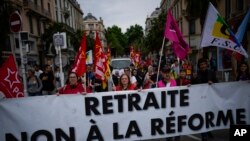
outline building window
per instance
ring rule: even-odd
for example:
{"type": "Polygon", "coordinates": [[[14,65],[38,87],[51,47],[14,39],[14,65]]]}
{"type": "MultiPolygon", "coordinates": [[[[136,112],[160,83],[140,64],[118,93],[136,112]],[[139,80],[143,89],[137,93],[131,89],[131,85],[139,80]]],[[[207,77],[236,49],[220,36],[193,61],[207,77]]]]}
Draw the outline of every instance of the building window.
{"type": "Polygon", "coordinates": [[[58,17],[58,11],[56,9],[56,21],[59,22],[58,17]]]}
{"type": "Polygon", "coordinates": [[[244,1],[242,0],[237,0],[236,3],[237,10],[241,11],[242,9],[243,11],[243,5],[244,1]]]}
{"type": "Polygon", "coordinates": [[[195,34],[195,20],[190,20],[189,23],[189,34],[195,34]]]}
{"type": "Polygon", "coordinates": [[[19,40],[20,39],[16,38],[15,39],[16,48],[19,49],[19,40]]]}
{"type": "Polygon", "coordinates": [[[39,37],[41,34],[41,27],[39,19],[37,19],[37,30],[39,37]]]}
{"type": "Polygon", "coordinates": [[[50,4],[49,2],[48,4],[48,9],[49,13],[51,13],[50,4]]]}
{"type": "Polygon", "coordinates": [[[35,51],[34,42],[35,41],[30,41],[29,43],[29,47],[30,51],[34,52],[35,51]]]}
{"type": "Polygon", "coordinates": [[[94,24],[89,24],[89,30],[94,30],[94,24]]]}
{"type": "Polygon", "coordinates": [[[225,3],[225,7],[226,7],[225,12],[226,16],[225,14],[226,18],[229,18],[230,17],[231,9],[231,0],[226,0],[225,3]]]}
{"type": "Polygon", "coordinates": [[[29,21],[30,29],[30,33],[34,34],[33,28],[33,24],[32,17],[33,16],[29,15],[29,21]]]}
{"type": "Polygon", "coordinates": [[[41,7],[43,11],[44,9],[44,7],[43,0],[41,0],[41,7]]]}
{"type": "Polygon", "coordinates": [[[4,41],[3,51],[10,51],[11,53],[11,43],[9,35],[6,39],[5,43],[4,41]]]}

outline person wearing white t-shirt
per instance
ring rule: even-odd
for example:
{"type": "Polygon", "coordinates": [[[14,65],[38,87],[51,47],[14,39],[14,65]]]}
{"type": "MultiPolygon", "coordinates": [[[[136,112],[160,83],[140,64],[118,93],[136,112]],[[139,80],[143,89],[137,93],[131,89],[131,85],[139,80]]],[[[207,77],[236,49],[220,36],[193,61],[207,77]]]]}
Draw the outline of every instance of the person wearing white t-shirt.
{"type": "Polygon", "coordinates": [[[128,75],[129,77],[130,75],[130,80],[131,84],[135,85],[136,87],[137,83],[136,77],[131,75],[131,72],[129,67],[125,67],[127,68],[124,68],[124,73],[128,75]]]}

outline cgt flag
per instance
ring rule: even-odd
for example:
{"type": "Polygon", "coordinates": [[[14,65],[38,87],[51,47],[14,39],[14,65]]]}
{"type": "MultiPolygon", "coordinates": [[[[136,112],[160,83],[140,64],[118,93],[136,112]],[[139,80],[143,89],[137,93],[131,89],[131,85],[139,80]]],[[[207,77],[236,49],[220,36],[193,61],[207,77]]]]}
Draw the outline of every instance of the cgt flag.
{"type": "Polygon", "coordinates": [[[85,31],[82,39],[81,44],[76,57],[72,70],[72,72],[75,72],[79,78],[81,76],[86,72],[86,34],[85,31]]]}
{"type": "Polygon", "coordinates": [[[167,18],[166,23],[165,32],[164,34],[165,38],[169,39],[172,43],[173,50],[176,56],[181,60],[183,60],[188,54],[189,50],[189,46],[184,39],[182,34],[176,22],[171,13],[171,10],[168,10],[167,18]]]}
{"type": "Polygon", "coordinates": [[[211,3],[209,3],[209,7],[208,9],[206,18],[202,35],[201,43],[201,47],[214,46],[215,46],[231,50],[239,53],[243,55],[247,58],[248,58],[248,55],[236,37],[230,28],[219,14],[217,10],[215,8],[211,3]]]}
{"type": "Polygon", "coordinates": [[[105,57],[102,47],[101,42],[97,31],[96,33],[96,38],[94,50],[94,67],[95,77],[100,80],[105,80],[105,76],[104,78],[105,73],[106,69],[105,71],[105,66],[104,61],[105,63],[105,57]]]}
{"type": "Polygon", "coordinates": [[[10,98],[24,97],[23,88],[23,86],[20,80],[16,66],[13,55],[10,55],[7,59],[3,64],[1,68],[0,69],[0,95],[3,95],[3,97],[10,98]]]}

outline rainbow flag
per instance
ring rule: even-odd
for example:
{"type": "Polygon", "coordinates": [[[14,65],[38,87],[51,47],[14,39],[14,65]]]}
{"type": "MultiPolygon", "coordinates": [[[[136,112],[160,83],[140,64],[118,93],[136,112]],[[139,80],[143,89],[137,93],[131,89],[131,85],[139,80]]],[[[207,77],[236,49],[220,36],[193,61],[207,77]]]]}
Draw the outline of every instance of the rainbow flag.
{"type": "Polygon", "coordinates": [[[215,7],[210,3],[209,2],[209,7],[208,9],[206,18],[203,30],[201,42],[201,47],[214,46],[223,48],[231,50],[239,53],[243,55],[247,58],[248,58],[248,55],[243,47],[230,28],[219,14],[215,7]]]}

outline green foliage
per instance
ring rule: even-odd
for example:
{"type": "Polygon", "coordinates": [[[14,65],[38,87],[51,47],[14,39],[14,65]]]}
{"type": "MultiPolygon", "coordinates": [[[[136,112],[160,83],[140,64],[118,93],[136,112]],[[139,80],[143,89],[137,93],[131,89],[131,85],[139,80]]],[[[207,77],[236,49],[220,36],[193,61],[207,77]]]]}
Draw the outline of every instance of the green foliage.
{"type": "Polygon", "coordinates": [[[83,35],[83,31],[81,30],[77,30],[76,32],[72,34],[71,32],[68,37],[70,38],[71,45],[72,45],[75,51],[77,51],[79,49],[80,45],[83,35]]]}
{"type": "MultiPolygon", "coordinates": [[[[67,31],[63,28],[63,24],[62,23],[58,23],[54,22],[53,24],[52,22],[42,35],[41,38],[44,43],[45,41],[46,50],[49,48],[50,44],[53,44],[53,34],[57,33],[58,32],[65,32],[67,31]]],[[[68,35],[67,32],[66,34],[68,35]]]]}
{"type": "Polygon", "coordinates": [[[110,27],[107,29],[106,36],[108,44],[112,51],[111,52],[113,56],[121,56],[125,54],[125,52],[124,52],[127,47],[127,40],[126,36],[122,33],[121,27],[120,29],[119,27],[115,25],[110,28],[110,27]]]}
{"type": "Polygon", "coordinates": [[[145,38],[145,45],[147,49],[148,47],[148,51],[159,51],[162,45],[163,40],[164,36],[164,32],[166,19],[166,13],[161,13],[158,18],[153,21],[151,30],[150,30],[148,34],[145,38]]]}
{"type": "Polygon", "coordinates": [[[135,26],[130,26],[130,28],[128,28],[125,34],[127,38],[128,42],[128,45],[132,45],[137,42],[141,42],[141,38],[142,39],[144,34],[143,33],[143,28],[139,25],[136,24],[135,26]]]}

